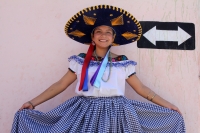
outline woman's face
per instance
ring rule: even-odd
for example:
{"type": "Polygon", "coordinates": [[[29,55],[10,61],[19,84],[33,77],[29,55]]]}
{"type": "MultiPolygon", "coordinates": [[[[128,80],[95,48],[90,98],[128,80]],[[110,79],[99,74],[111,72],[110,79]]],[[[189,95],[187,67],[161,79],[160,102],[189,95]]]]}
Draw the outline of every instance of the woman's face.
{"type": "Polygon", "coordinates": [[[96,47],[106,48],[113,43],[114,39],[114,34],[112,28],[111,28],[108,26],[107,26],[101,25],[103,26],[99,26],[94,29],[92,37],[92,41],[94,41],[96,45],[96,47]]]}

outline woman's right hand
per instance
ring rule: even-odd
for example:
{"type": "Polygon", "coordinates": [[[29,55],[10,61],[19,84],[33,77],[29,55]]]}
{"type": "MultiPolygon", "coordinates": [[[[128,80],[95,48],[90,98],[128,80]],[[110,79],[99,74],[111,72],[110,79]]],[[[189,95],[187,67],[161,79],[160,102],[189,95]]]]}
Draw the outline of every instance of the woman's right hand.
{"type": "Polygon", "coordinates": [[[20,111],[23,109],[34,109],[33,105],[29,102],[26,102],[26,104],[25,102],[19,110],[20,111]]]}

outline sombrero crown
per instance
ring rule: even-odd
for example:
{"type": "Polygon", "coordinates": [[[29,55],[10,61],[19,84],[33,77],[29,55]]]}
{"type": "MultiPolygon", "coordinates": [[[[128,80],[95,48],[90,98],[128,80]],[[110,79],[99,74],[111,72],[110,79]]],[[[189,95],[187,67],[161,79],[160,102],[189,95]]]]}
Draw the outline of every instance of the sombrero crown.
{"type": "Polygon", "coordinates": [[[94,6],[86,8],[76,14],[69,20],[65,26],[65,32],[69,37],[78,42],[86,44],[91,43],[91,34],[94,28],[98,26],[103,25],[109,26],[113,28],[116,34],[115,39],[113,45],[123,45],[136,41],[140,39],[142,33],[142,29],[140,23],[128,12],[123,9],[116,7],[108,5],[97,5],[99,6],[94,6]]]}

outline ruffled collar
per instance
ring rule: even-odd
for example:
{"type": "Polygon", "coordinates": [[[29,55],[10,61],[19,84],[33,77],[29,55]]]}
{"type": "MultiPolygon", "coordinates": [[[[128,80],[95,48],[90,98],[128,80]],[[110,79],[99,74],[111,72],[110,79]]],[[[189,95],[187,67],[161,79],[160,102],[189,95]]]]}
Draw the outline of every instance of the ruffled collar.
{"type": "MultiPolygon", "coordinates": [[[[112,66],[115,67],[126,67],[130,65],[135,65],[133,66],[137,65],[137,62],[131,60],[127,60],[129,59],[124,55],[120,55],[121,57],[120,59],[118,55],[118,59],[114,60],[115,58],[112,59],[112,66]]],[[[77,56],[78,55],[74,55],[68,58],[69,62],[73,60],[74,61],[81,65],[83,65],[84,59],[84,52],[82,55],[82,53],[80,54],[77,56]]],[[[91,60],[89,64],[90,67],[99,66],[99,62],[94,60],[91,60]]],[[[110,61],[109,63],[108,61],[107,66],[110,65],[110,61]]]]}

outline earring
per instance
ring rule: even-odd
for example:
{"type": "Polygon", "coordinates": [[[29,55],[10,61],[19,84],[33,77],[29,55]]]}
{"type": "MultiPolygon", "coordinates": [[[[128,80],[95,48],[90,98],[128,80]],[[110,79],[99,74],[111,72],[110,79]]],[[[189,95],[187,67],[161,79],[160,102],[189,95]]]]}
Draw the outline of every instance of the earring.
{"type": "Polygon", "coordinates": [[[93,41],[92,40],[92,45],[96,46],[95,45],[95,42],[93,41]]]}

